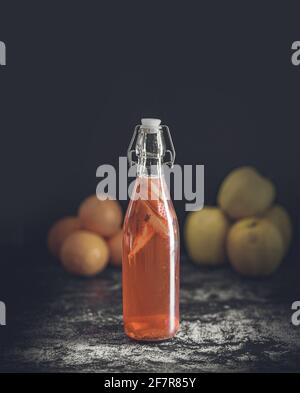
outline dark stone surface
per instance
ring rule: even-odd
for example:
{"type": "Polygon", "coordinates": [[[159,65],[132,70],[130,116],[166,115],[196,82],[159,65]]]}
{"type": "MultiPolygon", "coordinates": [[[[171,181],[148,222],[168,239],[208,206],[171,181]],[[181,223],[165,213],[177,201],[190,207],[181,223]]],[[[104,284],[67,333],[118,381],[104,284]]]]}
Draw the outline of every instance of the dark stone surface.
{"type": "Polygon", "coordinates": [[[287,263],[270,279],[253,280],[242,279],[227,267],[210,270],[196,267],[186,260],[182,260],[181,279],[181,330],[173,340],[160,343],[142,344],[131,341],[123,334],[121,299],[121,271],[110,268],[94,279],[78,279],[65,274],[58,265],[47,256],[34,257],[32,261],[27,257],[24,261],[21,254],[6,258],[7,270],[2,269],[0,299],[7,303],[7,327],[0,327],[1,342],[0,371],[79,372],[203,372],[218,371],[222,372],[255,371],[300,371],[300,329],[291,325],[291,303],[300,298],[298,281],[299,273],[295,273],[295,264],[287,263]]]}

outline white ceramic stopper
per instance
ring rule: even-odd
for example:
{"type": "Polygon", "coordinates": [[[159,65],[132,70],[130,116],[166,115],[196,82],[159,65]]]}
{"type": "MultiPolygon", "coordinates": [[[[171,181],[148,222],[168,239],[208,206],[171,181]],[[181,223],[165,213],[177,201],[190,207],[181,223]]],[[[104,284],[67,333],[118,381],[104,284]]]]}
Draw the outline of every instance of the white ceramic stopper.
{"type": "Polygon", "coordinates": [[[143,118],[145,119],[141,119],[141,124],[146,127],[152,128],[156,128],[160,126],[161,122],[161,120],[160,119],[150,118],[143,118]]]}

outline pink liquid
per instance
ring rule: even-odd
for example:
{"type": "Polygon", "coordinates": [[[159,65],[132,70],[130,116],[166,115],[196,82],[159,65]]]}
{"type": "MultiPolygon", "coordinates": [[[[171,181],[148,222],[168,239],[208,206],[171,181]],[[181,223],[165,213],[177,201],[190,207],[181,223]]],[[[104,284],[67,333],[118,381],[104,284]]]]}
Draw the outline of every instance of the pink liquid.
{"type": "Polygon", "coordinates": [[[123,252],[123,314],[125,331],[128,336],[137,340],[161,340],[170,338],[174,336],[179,327],[179,235],[177,219],[172,202],[166,198],[166,186],[162,178],[147,178],[141,177],[136,180],[135,192],[139,192],[143,186],[149,200],[131,200],[126,215],[124,225],[123,252]]]}

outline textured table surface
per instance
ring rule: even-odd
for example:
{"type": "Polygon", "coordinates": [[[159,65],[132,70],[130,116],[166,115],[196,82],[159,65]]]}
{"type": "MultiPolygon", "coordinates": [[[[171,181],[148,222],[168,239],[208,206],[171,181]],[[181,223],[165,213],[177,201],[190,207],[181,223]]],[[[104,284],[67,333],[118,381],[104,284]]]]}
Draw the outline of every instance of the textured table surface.
{"type": "Polygon", "coordinates": [[[92,279],[80,279],[69,276],[47,255],[33,256],[27,255],[26,260],[22,260],[22,253],[12,256],[7,256],[1,272],[1,283],[0,300],[5,301],[7,309],[7,326],[0,328],[1,347],[0,356],[0,371],[79,372],[186,372],[291,371],[300,371],[300,329],[291,325],[291,302],[300,299],[298,273],[295,275],[295,264],[287,263],[273,278],[258,280],[246,280],[233,273],[229,267],[211,270],[196,267],[186,260],[182,260],[181,269],[181,330],[173,340],[155,344],[142,344],[131,341],[123,334],[121,299],[121,272],[110,267],[101,275],[92,279]]]}

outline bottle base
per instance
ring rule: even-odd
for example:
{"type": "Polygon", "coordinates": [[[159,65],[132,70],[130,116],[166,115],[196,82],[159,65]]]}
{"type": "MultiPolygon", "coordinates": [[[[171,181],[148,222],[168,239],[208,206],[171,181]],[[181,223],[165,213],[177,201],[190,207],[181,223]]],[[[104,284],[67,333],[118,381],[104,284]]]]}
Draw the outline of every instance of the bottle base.
{"type": "Polygon", "coordinates": [[[177,332],[174,334],[166,336],[160,337],[156,337],[144,336],[146,337],[141,336],[131,333],[129,333],[125,331],[126,335],[132,340],[140,342],[162,342],[167,341],[172,339],[176,336],[177,332]]]}
{"type": "Polygon", "coordinates": [[[152,318],[149,319],[144,317],[143,319],[138,321],[125,323],[124,329],[127,336],[131,339],[137,341],[154,342],[161,341],[165,341],[174,338],[177,333],[179,329],[179,322],[177,321],[173,323],[171,327],[169,323],[166,324],[166,320],[158,319],[153,320],[152,318]]]}

